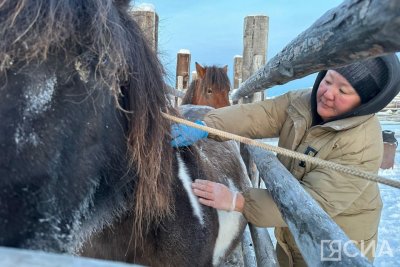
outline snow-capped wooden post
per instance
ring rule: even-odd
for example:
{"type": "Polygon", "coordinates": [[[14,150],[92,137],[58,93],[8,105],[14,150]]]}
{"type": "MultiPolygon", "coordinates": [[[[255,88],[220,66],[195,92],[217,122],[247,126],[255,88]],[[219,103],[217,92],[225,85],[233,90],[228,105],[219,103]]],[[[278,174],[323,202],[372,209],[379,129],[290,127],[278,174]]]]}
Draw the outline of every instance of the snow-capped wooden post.
{"type": "MultiPolygon", "coordinates": [[[[242,73],[242,80],[244,81],[265,64],[267,48],[267,41],[269,21],[269,17],[264,15],[258,15],[256,16],[246,16],[244,20],[243,50],[242,73]]],[[[259,181],[257,169],[249,155],[245,151],[242,155],[245,162],[251,180],[254,186],[259,186],[259,181]]],[[[247,97],[243,99],[242,103],[249,103],[263,100],[265,95],[261,92],[247,97]]]]}
{"type": "MultiPolygon", "coordinates": [[[[266,63],[266,59],[267,49],[267,45],[269,22],[269,17],[264,15],[258,15],[256,16],[246,16],[244,20],[243,50],[243,54],[242,79],[244,82],[247,79],[266,63]]],[[[243,103],[249,103],[262,100],[265,98],[262,92],[253,95],[249,95],[243,99],[243,103]]]]}
{"type": "Polygon", "coordinates": [[[131,10],[133,17],[143,32],[147,40],[155,52],[158,48],[158,23],[159,19],[157,14],[155,11],[154,5],[150,4],[145,4],[145,3],[137,6],[133,6],[131,10]]]}
{"type": "MultiPolygon", "coordinates": [[[[190,71],[190,67],[191,55],[189,50],[185,49],[181,49],[178,53],[177,55],[176,76],[176,89],[180,90],[185,93],[187,89],[188,89],[190,76],[189,75],[190,71]]],[[[182,100],[178,98],[176,103],[180,106],[181,101],[182,100]]]]}
{"type": "Polygon", "coordinates": [[[193,81],[197,79],[197,72],[196,71],[192,71],[191,76],[191,81],[193,81]]]}
{"type": "Polygon", "coordinates": [[[276,203],[296,242],[308,266],[318,266],[329,265],[335,262],[341,266],[373,266],[365,257],[363,257],[357,247],[348,238],[340,228],[330,217],[300,185],[300,184],[284,166],[279,161],[274,154],[257,147],[246,146],[253,157],[259,170],[261,179],[263,179],[267,189],[276,203]]]}
{"type": "MultiPolygon", "coordinates": [[[[245,17],[244,24],[243,49],[243,56],[234,56],[234,89],[239,87],[241,83],[251,76],[254,73],[265,64],[267,51],[267,45],[269,22],[269,17],[261,15],[257,16],[249,16],[245,17]]],[[[275,251],[271,239],[267,230],[250,225],[249,226],[254,247],[255,259],[258,266],[267,266],[272,267],[278,265],[275,251]]],[[[258,187],[260,182],[257,168],[251,155],[241,146],[241,154],[246,166],[249,176],[254,187],[258,187]]],[[[260,101],[264,99],[264,93],[257,93],[247,98],[242,99],[241,103],[250,103],[256,101],[260,101]]],[[[237,100],[232,102],[236,104],[237,100]]],[[[252,257],[247,260],[252,260],[252,257]]]]}
{"type": "Polygon", "coordinates": [[[283,84],[321,70],[342,66],[359,60],[378,56],[383,54],[396,52],[400,51],[400,22],[399,18],[400,0],[383,0],[379,1],[361,0],[357,1],[347,0],[340,5],[328,11],[311,26],[299,35],[265,65],[243,83],[240,87],[232,96],[233,101],[279,84],[283,84]]]}

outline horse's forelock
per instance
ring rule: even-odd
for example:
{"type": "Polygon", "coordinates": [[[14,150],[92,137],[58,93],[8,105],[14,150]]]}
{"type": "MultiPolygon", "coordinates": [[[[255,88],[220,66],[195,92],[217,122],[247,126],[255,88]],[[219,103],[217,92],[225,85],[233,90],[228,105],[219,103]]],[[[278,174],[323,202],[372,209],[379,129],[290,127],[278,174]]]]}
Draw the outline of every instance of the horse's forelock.
{"type": "Polygon", "coordinates": [[[202,95],[206,95],[209,87],[212,86],[216,93],[230,90],[230,81],[224,68],[218,67],[214,65],[212,66],[204,66],[205,72],[204,78],[199,78],[191,82],[188,89],[185,94],[185,96],[182,101],[182,104],[193,104],[193,99],[195,95],[196,90],[200,90],[197,92],[201,92],[202,95]]]}
{"type": "Polygon", "coordinates": [[[2,41],[0,45],[0,71],[12,66],[14,62],[29,62],[33,60],[45,60],[51,55],[56,55],[59,60],[67,60],[72,62],[82,54],[89,51],[93,56],[100,79],[98,80],[112,87],[117,88],[118,80],[124,80],[129,75],[127,58],[126,54],[130,52],[128,47],[132,41],[126,37],[126,28],[123,23],[128,19],[127,7],[128,1],[121,0],[117,1],[109,0],[87,0],[83,1],[69,0],[2,0],[0,4],[0,36],[2,41]]]}
{"type": "Polygon", "coordinates": [[[205,76],[202,81],[202,85],[203,85],[202,89],[206,92],[209,85],[213,85],[213,89],[217,91],[217,92],[221,92],[226,90],[230,91],[230,82],[226,72],[224,68],[220,68],[216,66],[207,66],[206,69],[205,76]]]}

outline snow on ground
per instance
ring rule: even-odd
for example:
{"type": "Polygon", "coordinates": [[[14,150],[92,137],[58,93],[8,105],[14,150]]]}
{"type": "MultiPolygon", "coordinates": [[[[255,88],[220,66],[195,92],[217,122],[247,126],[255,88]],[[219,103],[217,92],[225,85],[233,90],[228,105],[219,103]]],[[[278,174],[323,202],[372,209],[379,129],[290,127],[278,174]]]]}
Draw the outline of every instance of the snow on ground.
{"type": "MultiPolygon", "coordinates": [[[[375,266],[400,266],[400,190],[386,185],[379,185],[384,206],[381,217],[381,221],[379,227],[379,237],[377,249],[377,254],[374,263],[375,266]]],[[[383,177],[398,180],[400,180],[400,147],[398,147],[396,152],[395,165],[393,169],[387,170],[382,170],[378,173],[383,177]]],[[[394,131],[396,134],[396,139],[400,142],[400,123],[388,123],[382,122],[382,129],[394,131]]]]}

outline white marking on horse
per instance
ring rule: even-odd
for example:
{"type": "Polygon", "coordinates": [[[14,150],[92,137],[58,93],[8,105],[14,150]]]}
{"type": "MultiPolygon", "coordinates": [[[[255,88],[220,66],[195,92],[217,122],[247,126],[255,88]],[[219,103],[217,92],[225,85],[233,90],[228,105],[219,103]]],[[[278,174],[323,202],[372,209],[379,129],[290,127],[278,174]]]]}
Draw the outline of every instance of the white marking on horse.
{"type": "Polygon", "coordinates": [[[24,115],[29,116],[32,114],[37,114],[41,113],[45,111],[50,107],[50,103],[54,92],[54,87],[56,83],[56,78],[57,77],[53,76],[48,79],[39,82],[33,86],[29,86],[24,96],[27,101],[27,103],[24,111],[24,115]]]}
{"type": "Polygon", "coordinates": [[[178,176],[182,183],[188,195],[191,206],[192,206],[194,215],[197,217],[201,225],[204,225],[203,213],[199,202],[197,197],[194,194],[191,187],[192,181],[186,166],[179,154],[177,154],[178,168],[178,176]]]}
{"type": "Polygon", "coordinates": [[[26,103],[23,114],[22,122],[17,126],[16,131],[14,135],[14,139],[18,149],[19,149],[26,144],[31,144],[35,146],[39,144],[40,140],[39,136],[35,132],[30,123],[30,119],[44,112],[50,108],[50,104],[54,93],[54,89],[56,82],[56,78],[57,77],[53,76],[47,79],[40,81],[34,85],[28,87],[25,93],[24,98],[26,99],[26,103]]]}
{"type": "Polygon", "coordinates": [[[27,133],[26,134],[22,128],[23,127],[18,127],[15,134],[14,135],[14,139],[17,146],[21,145],[21,146],[27,143],[31,143],[32,145],[37,146],[39,143],[39,138],[36,133],[33,132],[27,133]]]}
{"type": "MultiPolygon", "coordinates": [[[[244,217],[240,212],[232,211],[232,212],[217,210],[218,217],[219,223],[219,231],[214,250],[213,261],[213,265],[217,265],[220,261],[225,255],[228,249],[235,239],[239,233],[240,225],[241,221],[244,217]]],[[[228,180],[229,185],[228,186],[231,191],[238,191],[231,180],[228,180]]]]}

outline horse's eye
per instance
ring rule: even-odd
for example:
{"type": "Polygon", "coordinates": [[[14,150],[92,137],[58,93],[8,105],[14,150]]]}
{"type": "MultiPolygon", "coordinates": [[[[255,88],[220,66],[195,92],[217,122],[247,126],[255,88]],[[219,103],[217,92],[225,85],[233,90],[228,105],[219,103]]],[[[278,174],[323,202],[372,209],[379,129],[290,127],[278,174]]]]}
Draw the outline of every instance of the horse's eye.
{"type": "Polygon", "coordinates": [[[207,91],[208,94],[212,94],[213,93],[212,88],[208,88],[207,91]]]}

